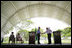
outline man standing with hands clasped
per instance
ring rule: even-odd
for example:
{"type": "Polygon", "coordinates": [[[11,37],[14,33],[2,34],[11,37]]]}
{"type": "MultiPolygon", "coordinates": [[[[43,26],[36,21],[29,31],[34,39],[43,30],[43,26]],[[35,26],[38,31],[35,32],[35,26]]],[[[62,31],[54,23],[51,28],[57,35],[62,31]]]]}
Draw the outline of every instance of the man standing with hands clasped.
{"type": "Polygon", "coordinates": [[[40,27],[38,27],[37,34],[38,40],[38,44],[40,44],[40,27]]]}
{"type": "Polygon", "coordinates": [[[51,44],[51,34],[52,32],[50,28],[46,28],[46,32],[43,33],[47,33],[48,37],[48,44],[51,44]]]}

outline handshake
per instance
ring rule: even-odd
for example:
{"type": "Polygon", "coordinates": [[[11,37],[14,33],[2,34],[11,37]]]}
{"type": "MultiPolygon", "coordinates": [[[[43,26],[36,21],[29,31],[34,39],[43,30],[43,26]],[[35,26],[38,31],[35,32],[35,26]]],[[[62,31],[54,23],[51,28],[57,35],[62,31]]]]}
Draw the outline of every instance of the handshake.
{"type": "Polygon", "coordinates": [[[42,33],[40,34],[44,34],[46,33],[42,33]]]}

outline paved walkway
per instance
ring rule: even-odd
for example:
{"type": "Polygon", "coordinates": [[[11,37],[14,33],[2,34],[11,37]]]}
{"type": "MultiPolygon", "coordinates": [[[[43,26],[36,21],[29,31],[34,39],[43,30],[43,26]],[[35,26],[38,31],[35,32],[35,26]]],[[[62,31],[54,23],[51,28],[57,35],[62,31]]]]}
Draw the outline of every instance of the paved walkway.
{"type": "Polygon", "coordinates": [[[71,44],[1,44],[1,47],[71,47],[71,44]]]}
{"type": "Polygon", "coordinates": [[[0,44],[3,45],[35,45],[37,46],[44,45],[42,46],[47,45],[72,45],[69,43],[65,44],[67,43],[63,43],[61,44],[0,44]]]}

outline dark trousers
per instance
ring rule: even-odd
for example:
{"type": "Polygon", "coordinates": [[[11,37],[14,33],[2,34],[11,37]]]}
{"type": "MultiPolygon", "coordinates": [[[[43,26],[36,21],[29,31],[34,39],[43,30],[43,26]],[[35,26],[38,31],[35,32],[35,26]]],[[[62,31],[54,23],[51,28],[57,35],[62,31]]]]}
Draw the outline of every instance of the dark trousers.
{"type": "Polygon", "coordinates": [[[51,44],[51,34],[47,34],[48,36],[48,43],[51,44]]]}
{"type": "Polygon", "coordinates": [[[40,44],[40,33],[37,34],[38,40],[38,44],[40,44]]]}
{"type": "Polygon", "coordinates": [[[10,38],[9,36],[9,44],[11,40],[13,44],[14,42],[15,44],[15,38],[10,38]]]}

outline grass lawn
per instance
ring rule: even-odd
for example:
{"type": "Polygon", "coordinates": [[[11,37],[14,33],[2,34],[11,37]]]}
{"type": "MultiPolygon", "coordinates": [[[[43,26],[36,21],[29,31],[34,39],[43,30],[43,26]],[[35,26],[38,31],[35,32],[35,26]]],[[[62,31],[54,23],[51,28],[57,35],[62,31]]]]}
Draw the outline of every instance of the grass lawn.
{"type": "Polygon", "coordinates": [[[62,40],[62,43],[71,43],[71,42],[70,38],[69,40],[62,40]]]}
{"type": "MultiPolygon", "coordinates": [[[[71,43],[71,40],[61,40],[62,43],[71,43]]],[[[49,42],[45,41],[44,40],[44,44],[47,44],[49,42]]],[[[54,41],[52,40],[53,45],[54,43],[54,41]]]]}
{"type": "MultiPolygon", "coordinates": [[[[71,40],[69,39],[62,39],[61,42],[64,43],[71,43],[71,40]]],[[[45,43],[42,44],[47,44],[49,42],[46,40],[42,41],[45,43]]],[[[29,41],[24,41],[25,44],[28,44],[29,41]]],[[[52,44],[54,44],[54,40],[52,40],[52,44]]],[[[5,41],[2,43],[8,43],[8,41],[5,42],[5,41]]],[[[35,43],[37,44],[37,40],[35,43]]]]}

